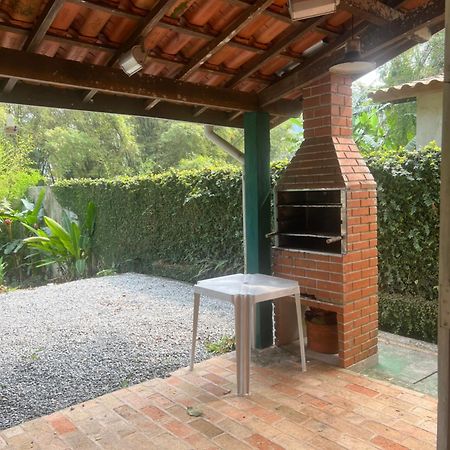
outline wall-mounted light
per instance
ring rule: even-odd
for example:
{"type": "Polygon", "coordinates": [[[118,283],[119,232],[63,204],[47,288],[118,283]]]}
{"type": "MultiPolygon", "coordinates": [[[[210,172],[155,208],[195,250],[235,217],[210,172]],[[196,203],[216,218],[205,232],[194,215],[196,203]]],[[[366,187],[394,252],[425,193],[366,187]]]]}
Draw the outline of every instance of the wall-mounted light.
{"type": "Polygon", "coordinates": [[[119,58],[118,62],[122,70],[129,76],[133,75],[142,69],[145,62],[146,57],[146,53],[142,47],[137,44],[125,53],[119,58]]]}
{"type": "Polygon", "coordinates": [[[346,45],[346,49],[345,54],[342,60],[332,66],[329,70],[330,72],[345,75],[356,75],[369,72],[376,68],[376,63],[371,61],[367,61],[362,58],[361,51],[361,47],[360,38],[352,37],[346,45]]]}
{"type": "Polygon", "coordinates": [[[289,9],[292,20],[301,20],[313,17],[325,15],[330,14],[335,12],[341,0],[289,0],[289,9]]]}
{"type": "Polygon", "coordinates": [[[6,118],[6,124],[4,130],[5,134],[8,135],[16,135],[18,131],[18,127],[16,123],[15,122],[14,117],[12,114],[8,114],[6,118]]]}

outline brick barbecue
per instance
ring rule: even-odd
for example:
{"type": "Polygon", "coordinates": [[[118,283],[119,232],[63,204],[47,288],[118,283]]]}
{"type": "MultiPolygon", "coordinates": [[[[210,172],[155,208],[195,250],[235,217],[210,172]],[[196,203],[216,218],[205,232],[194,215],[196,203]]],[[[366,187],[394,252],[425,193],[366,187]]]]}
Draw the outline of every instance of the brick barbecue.
{"type": "MultiPolygon", "coordinates": [[[[377,300],[377,226],[376,185],[352,138],[352,94],[350,78],[330,73],[303,89],[304,141],[278,182],[276,193],[276,212],[277,232],[273,255],[273,270],[275,275],[297,280],[300,284],[304,305],[337,313],[340,367],[348,367],[370,357],[376,359],[378,323],[377,300]]],[[[284,345],[296,339],[295,311],[293,303],[281,302],[275,305],[275,326],[277,345],[284,345]]]]}

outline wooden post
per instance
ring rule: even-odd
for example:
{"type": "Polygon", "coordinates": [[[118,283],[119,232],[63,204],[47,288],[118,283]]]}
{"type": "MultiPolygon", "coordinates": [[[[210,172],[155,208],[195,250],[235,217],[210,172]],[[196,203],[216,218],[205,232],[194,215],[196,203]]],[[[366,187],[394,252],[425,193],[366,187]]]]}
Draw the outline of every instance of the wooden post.
{"type": "Polygon", "coordinates": [[[446,0],[445,15],[445,54],[443,100],[443,120],[442,149],[440,202],[440,240],[439,263],[439,324],[438,347],[438,423],[437,446],[438,450],[446,450],[450,448],[450,399],[449,395],[450,373],[450,127],[446,126],[450,121],[450,0],[446,0]]]}
{"type": "MultiPolygon", "coordinates": [[[[244,114],[245,156],[244,174],[245,194],[245,237],[248,273],[256,273],[271,274],[271,250],[270,239],[265,236],[271,231],[271,191],[270,168],[270,128],[269,115],[264,112],[249,112],[244,114]]],[[[273,333],[272,302],[264,302],[256,305],[255,344],[256,348],[264,348],[273,345],[273,333]]]]}

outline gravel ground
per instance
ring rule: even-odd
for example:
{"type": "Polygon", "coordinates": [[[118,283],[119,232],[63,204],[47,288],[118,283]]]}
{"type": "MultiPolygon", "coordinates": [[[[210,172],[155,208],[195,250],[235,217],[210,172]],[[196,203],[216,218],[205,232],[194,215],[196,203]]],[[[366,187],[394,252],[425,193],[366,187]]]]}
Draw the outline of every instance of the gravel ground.
{"type": "MultiPolygon", "coordinates": [[[[0,295],[0,429],[10,427],[32,418],[93,398],[122,387],[156,377],[164,377],[177,368],[188,365],[192,314],[192,286],[172,280],[136,274],[125,274],[109,277],[83,280],[57,285],[50,285],[28,290],[22,290],[0,295]]],[[[205,299],[200,306],[199,341],[216,340],[226,334],[233,334],[233,317],[231,305],[224,302],[205,299]]],[[[205,348],[200,343],[197,354],[198,359],[209,358],[205,348]]]]}

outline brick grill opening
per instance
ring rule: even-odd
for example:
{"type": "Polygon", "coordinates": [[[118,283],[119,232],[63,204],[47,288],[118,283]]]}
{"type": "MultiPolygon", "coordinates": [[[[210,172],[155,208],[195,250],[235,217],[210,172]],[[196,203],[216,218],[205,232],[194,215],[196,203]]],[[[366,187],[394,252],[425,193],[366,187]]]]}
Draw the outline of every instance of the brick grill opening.
{"type": "MultiPolygon", "coordinates": [[[[304,305],[338,313],[339,362],[342,367],[347,367],[377,354],[378,311],[377,306],[377,230],[376,185],[352,138],[352,102],[351,79],[337,74],[328,74],[303,89],[303,108],[305,140],[278,182],[276,200],[277,235],[273,252],[273,270],[275,275],[297,280],[300,285],[304,305]]],[[[296,339],[295,307],[293,303],[283,301],[275,304],[275,328],[277,345],[284,345],[296,339]]]]}

